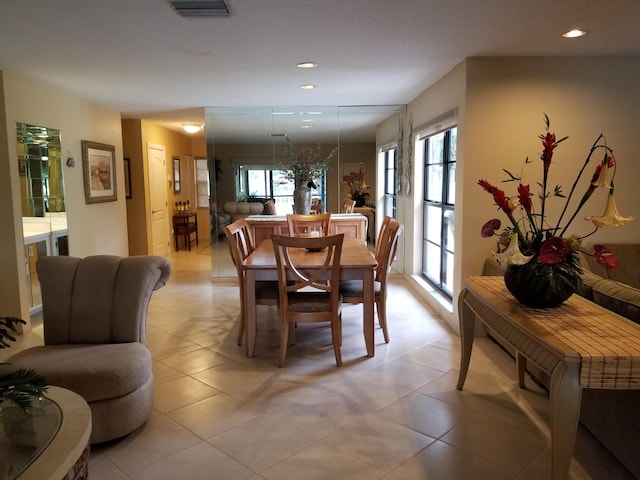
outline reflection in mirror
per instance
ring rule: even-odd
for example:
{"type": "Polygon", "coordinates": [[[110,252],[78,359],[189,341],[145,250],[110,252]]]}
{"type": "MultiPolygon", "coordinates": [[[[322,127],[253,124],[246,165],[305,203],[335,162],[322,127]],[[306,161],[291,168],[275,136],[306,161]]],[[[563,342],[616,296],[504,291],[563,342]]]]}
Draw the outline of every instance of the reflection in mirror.
{"type": "Polygon", "coordinates": [[[214,157],[220,166],[219,180],[211,174],[213,165],[209,165],[211,181],[211,236],[212,268],[214,277],[236,276],[236,271],[229,258],[222,225],[234,221],[244,214],[234,202],[271,198],[281,193],[281,204],[276,200],[276,213],[289,212],[292,207],[286,198],[287,186],[278,185],[278,164],[285,160],[285,147],[290,140],[297,150],[307,147],[315,148],[320,144],[323,152],[329,153],[336,144],[340,146],[320,188],[311,192],[323,205],[323,211],[338,213],[343,195],[350,193],[349,186],[340,177],[342,163],[363,165],[367,185],[376,186],[376,125],[405,109],[405,105],[384,105],[379,106],[228,107],[206,107],[205,112],[208,162],[212,164],[214,157]]]}
{"type": "Polygon", "coordinates": [[[40,256],[51,255],[68,255],[67,221],[66,216],[60,130],[20,123],[16,123],[16,134],[23,223],[23,234],[30,295],[32,311],[39,310],[41,303],[41,297],[34,264],[40,256]]]}

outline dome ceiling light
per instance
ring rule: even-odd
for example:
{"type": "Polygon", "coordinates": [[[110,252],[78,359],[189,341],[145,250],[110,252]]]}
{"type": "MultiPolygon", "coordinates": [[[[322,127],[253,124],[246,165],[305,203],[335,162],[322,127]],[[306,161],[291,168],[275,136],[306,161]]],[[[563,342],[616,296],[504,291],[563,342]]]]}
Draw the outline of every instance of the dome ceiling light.
{"type": "Polygon", "coordinates": [[[184,131],[191,134],[196,133],[202,129],[202,125],[200,124],[182,124],[182,129],[183,127],[184,131]]]}
{"type": "Polygon", "coordinates": [[[573,29],[563,33],[562,36],[564,38],[578,38],[586,35],[589,33],[585,30],[579,29],[573,29]]]}

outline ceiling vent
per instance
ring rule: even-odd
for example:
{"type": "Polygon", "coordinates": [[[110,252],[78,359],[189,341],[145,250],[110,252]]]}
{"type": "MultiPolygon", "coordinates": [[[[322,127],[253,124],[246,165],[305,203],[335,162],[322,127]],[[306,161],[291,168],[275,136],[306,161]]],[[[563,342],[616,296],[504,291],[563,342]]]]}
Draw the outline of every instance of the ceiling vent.
{"type": "Polygon", "coordinates": [[[178,14],[184,17],[197,17],[220,16],[229,16],[229,11],[227,6],[223,0],[169,0],[172,7],[176,10],[178,14]]]}

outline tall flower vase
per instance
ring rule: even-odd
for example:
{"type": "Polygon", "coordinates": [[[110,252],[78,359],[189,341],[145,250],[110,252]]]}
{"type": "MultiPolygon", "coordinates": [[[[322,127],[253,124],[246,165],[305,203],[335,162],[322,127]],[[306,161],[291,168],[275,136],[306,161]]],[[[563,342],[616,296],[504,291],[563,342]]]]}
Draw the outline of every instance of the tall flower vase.
{"type": "Polygon", "coordinates": [[[295,187],[293,194],[293,213],[298,214],[309,214],[311,209],[311,189],[306,185],[302,184],[295,187]]]}
{"type": "Polygon", "coordinates": [[[581,279],[579,269],[567,262],[563,262],[553,265],[541,263],[535,257],[526,264],[522,265],[508,265],[504,274],[505,285],[511,294],[521,303],[526,306],[536,308],[551,308],[559,306],[577,290],[581,279]]]}

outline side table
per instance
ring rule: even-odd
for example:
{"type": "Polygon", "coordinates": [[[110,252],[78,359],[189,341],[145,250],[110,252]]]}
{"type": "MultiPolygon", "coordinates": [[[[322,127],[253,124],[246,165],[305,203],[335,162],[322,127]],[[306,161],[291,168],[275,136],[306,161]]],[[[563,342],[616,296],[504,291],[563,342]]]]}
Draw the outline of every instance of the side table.
{"type": "Polygon", "coordinates": [[[10,437],[2,439],[2,447],[11,450],[9,457],[11,464],[4,464],[5,456],[0,454],[0,462],[9,472],[9,479],[26,480],[78,480],[88,478],[89,440],[91,429],[91,414],[89,406],[83,398],[71,391],[59,387],[49,386],[44,402],[48,402],[45,418],[33,420],[33,430],[23,435],[14,446],[10,437]],[[36,449],[24,440],[27,435],[45,443],[36,449]],[[45,435],[38,435],[39,424],[51,430],[45,435]]]}

